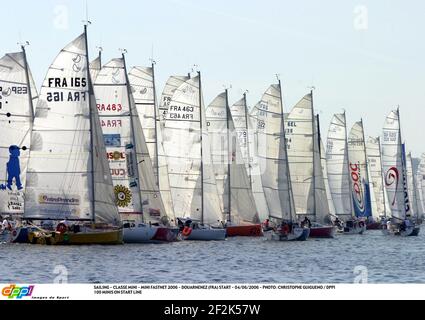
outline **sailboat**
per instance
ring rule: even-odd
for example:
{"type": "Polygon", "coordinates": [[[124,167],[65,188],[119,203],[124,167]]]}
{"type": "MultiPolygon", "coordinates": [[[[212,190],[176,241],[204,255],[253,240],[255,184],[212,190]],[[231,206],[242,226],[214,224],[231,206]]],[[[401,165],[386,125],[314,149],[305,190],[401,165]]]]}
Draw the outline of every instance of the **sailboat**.
{"type": "Polygon", "coordinates": [[[411,236],[418,236],[420,229],[412,215],[412,205],[409,197],[407,176],[406,171],[406,157],[402,142],[400,123],[400,116],[399,109],[390,112],[384,123],[383,132],[382,154],[385,184],[390,204],[391,218],[387,220],[383,228],[383,232],[388,235],[411,236]]]}
{"type": "Polygon", "coordinates": [[[351,234],[362,234],[365,229],[365,224],[357,220],[354,213],[352,191],[351,193],[352,183],[350,178],[351,170],[349,165],[348,154],[346,118],[345,112],[341,114],[335,114],[332,119],[328,134],[326,157],[329,183],[330,188],[337,216],[334,221],[338,228],[338,233],[351,234]]]}
{"type": "Polygon", "coordinates": [[[350,180],[350,189],[355,217],[361,221],[358,223],[363,225],[365,231],[367,222],[368,221],[372,221],[372,202],[369,178],[369,168],[367,159],[366,148],[363,120],[354,123],[348,138],[348,155],[350,174],[349,176],[350,180]]]}
{"type": "Polygon", "coordinates": [[[381,142],[380,137],[375,138],[370,136],[367,142],[367,154],[369,166],[370,182],[371,186],[372,206],[372,212],[373,222],[368,222],[367,227],[368,230],[372,230],[381,229],[381,222],[388,214],[387,208],[389,207],[387,195],[386,196],[385,184],[383,178],[382,160],[381,149],[381,142]]]}
{"type": "Polygon", "coordinates": [[[121,58],[115,59],[104,65],[97,77],[94,87],[97,104],[106,150],[115,191],[116,203],[124,223],[123,238],[125,243],[134,243],[168,241],[176,240],[178,232],[167,228],[170,223],[157,185],[147,143],[142,128],[139,114],[134,101],[127,72],[124,52],[121,58]]]}
{"type": "Polygon", "coordinates": [[[61,51],[49,68],[43,84],[35,113],[28,167],[24,219],[31,222],[42,221],[38,230],[29,234],[29,242],[40,244],[122,244],[122,230],[114,195],[112,181],[106,157],[106,153],[88,66],[87,25],[84,32],[61,51]],[[56,228],[49,230],[45,226],[48,221],[58,221],[56,228]]]}
{"type": "MultiPolygon", "coordinates": [[[[24,194],[28,160],[31,143],[31,132],[34,115],[34,109],[38,96],[35,84],[27,62],[25,47],[21,46],[22,52],[8,53],[0,59],[0,121],[2,132],[0,136],[0,216],[16,224],[20,224],[24,211],[24,194]]],[[[0,235],[0,240],[16,242],[28,242],[28,228],[13,228],[9,230],[1,230],[0,235]]]]}
{"type": "Polygon", "coordinates": [[[224,219],[226,223],[227,236],[263,236],[262,228],[256,208],[244,160],[241,153],[238,140],[235,134],[235,128],[228,101],[228,89],[224,92],[218,95],[206,109],[206,113],[207,125],[211,141],[211,152],[213,167],[216,177],[217,186],[223,212],[224,219]]]}
{"type": "Polygon", "coordinates": [[[313,91],[305,96],[296,104],[286,118],[286,132],[289,166],[291,177],[291,183],[294,197],[295,211],[300,219],[307,218],[306,222],[313,220],[314,224],[310,224],[310,237],[333,238],[336,228],[332,225],[324,225],[324,221],[329,214],[329,210],[321,165],[319,136],[319,129],[313,106],[313,91]]]}
{"type": "Polygon", "coordinates": [[[223,227],[222,214],[218,192],[212,166],[209,137],[207,129],[207,124],[202,94],[201,75],[198,71],[198,75],[187,80],[176,89],[169,103],[163,133],[163,143],[168,166],[170,186],[174,208],[174,212],[178,215],[178,224],[182,231],[183,238],[187,240],[225,240],[226,231],[223,227]]]}
{"type": "Polygon", "coordinates": [[[288,158],[288,154],[283,107],[282,89],[280,79],[278,84],[274,84],[270,86],[263,96],[261,101],[252,110],[251,115],[256,121],[256,150],[261,171],[262,184],[269,211],[269,218],[264,226],[267,239],[278,241],[306,241],[310,232],[309,228],[299,226],[297,222],[288,158]]]}
{"type": "Polygon", "coordinates": [[[245,164],[249,181],[260,221],[265,221],[269,216],[267,204],[264,194],[258,160],[255,154],[255,136],[254,127],[256,127],[256,120],[251,117],[250,118],[247,100],[247,93],[245,92],[240,100],[231,106],[231,114],[236,133],[238,138],[241,155],[245,164]]]}
{"type": "Polygon", "coordinates": [[[175,215],[171,195],[168,174],[168,167],[162,141],[163,141],[160,117],[160,111],[156,99],[155,64],[153,61],[151,67],[133,67],[129,72],[128,77],[131,87],[135,105],[139,116],[140,123],[142,127],[146,143],[147,148],[153,168],[153,172],[155,179],[156,186],[159,190],[166,213],[171,224],[175,224],[175,215]]]}

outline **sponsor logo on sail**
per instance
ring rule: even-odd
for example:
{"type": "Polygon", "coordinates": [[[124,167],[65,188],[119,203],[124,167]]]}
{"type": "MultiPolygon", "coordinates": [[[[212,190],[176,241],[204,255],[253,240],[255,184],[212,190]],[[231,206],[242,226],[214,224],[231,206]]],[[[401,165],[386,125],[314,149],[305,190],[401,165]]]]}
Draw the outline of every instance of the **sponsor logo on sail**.
{"type": "Polygon", "coordinates": [[[38,200],[39,200],[39,204],[44,205],[68,205],[77,206],[80,204],[80,200],[79,196],[64,197],[59,195],[50,195],[40,194],[38,200]]]}
{"type": "Polygon", "coordinates": [[[14,284],[11,285],[3,288],[2,291],[2,296],[6,297],[9,299],[21,299],[25,297],[31,297],[35,286],[19,287],[14,284]]]}
{"type": "MultiPolygon", "coordinates": [[[[385,177],[385,183],[387,187],[393,186],[394,185],[396,191],[398,186],[399,180],[399,172],[397,168],[396,167],[392,167],[386,172],[385,177]]],[[[394,198],[392,202],[392,206],[394,206],[396,201],[396,192],[394,192],[394,198]]]]}

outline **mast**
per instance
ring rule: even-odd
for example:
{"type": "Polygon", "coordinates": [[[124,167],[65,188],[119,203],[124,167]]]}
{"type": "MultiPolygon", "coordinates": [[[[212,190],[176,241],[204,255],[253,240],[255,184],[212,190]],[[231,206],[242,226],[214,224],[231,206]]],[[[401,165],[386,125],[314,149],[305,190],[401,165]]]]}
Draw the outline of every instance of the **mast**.
{"type": "Polygon", "coordinates": [[[248,112],[247,98],[247,94],[246,91],[243,95],[244,105],[245,116],[246,134],[246,142],[247,148],[246,148],[248,160],[248,172],[250,184],[250,185],[252,189],[252,181],[251,162],[250,148],[249,141],[249,131],[248,112]]]}
{"type": "Polygon", "coordinates": [[[99,54],[98,55],[99,59],[100,67],[102,67],[102,48],[99,48],[99,54]]]}
{"type": "Polygon", "coordinates": [[[347,132],[346,113],[344,109],[343,117],[344,115],[344,119],[345,137],[345,146],[347,157],[347,166],[349,181],[349,193],[350,191],[349,199],[351,210],[351,216],[355,215],[354,212],[353,202],[352,195],[352,183],[351,178],[350,165],[348,149],[348,141],[347,132]]]}
{"type": "MultiPolygon", "coordinates": [[[[407,183],[407,174],[404,161],[406,160],[405,150],[405,146],[403,149],[403,146],[401,136],[401,124],[399,108],[400,109],[398,106],[397,111],[398,118],[399,126],[398,124],[399,136],[399,145],[401,146],[402,150],[402,159],[401,163],[402,167],[403,187],[404,190],[407,183]],[[404,158],[403,156],[404,153],[404,158]]],[[[403,204],[404,210],[404,218],[408,217],[407,216],[406,203],[403,204]]]]}
{"type": "Polygon", "coordinates": [[[226,102],[226,117],[227,135],[227,139],[228,155],[227,159],[228,165],[227,163],[228,170],[227,174],[228,184],[228,207],[229,213],[228,211],[229,222],[231,222],[232,215],[231,203],[232,205],[231,196],[232,191],[231,188],[231,162],[233,162],[233,154],[231,157],[231,153],[230,132],[230,122],[229,124],[230,118],[230,110],[228,96],[228,89],[225,90],[226,102]]]}
{"type": "Polygon", "coordinates": [[[322,153],[321,146],[321,139],[320,122],[320,118],[319,114],[316,115],[317,130],[318,140],[319,152],[320,158],[322,153]]]}
{"type": "Polygon", "coordinates": [[[199,100],[200,122],[200,149],[201,163],[200,167],[201,171],[201,224],[205,223],[204,222],[204,210],[205,206],[204,195],[204,173],[203,152],[203,130],[202,103],[202,88],[201,73],[202,72],[198,71],[199,91],[199,100]]]}
{"type": "MultiPolygon", "coordinates": [[[[134,123],[133,110],[131,100],[132,96],[131,94],[130,83],[128,77],[127,69],[126,67],[125,54],[126,50],[124,50],[122,54],[126,84],[128,102],[130,115],[130,126],[132,141],[135,156],[136,154],[137,156],[136,143],[136,137],[134,131],[134,123]]],[[[143,209],[143,202],[140,187],[138,187],[139,198],[142,211],[142,222],[146,221],[145,220],[143,209]]],[[[140,179],[138,170],[138,166],[137,165],[135,166],[136,176],[138,180],[140,179]]]]}
{"type": "Polygon", "coordinates": [[[94,154],[93,137],[93,125],[94,127],[93,118],[93,112],[92,108],[93,108],[91,96],[92,97],[94,96],[94,92],[90,73],[89,66],[90,62],[89,61],[88,40],[87,31],[87,24],[89,23],[88,20],[84,27],[85,40],[86,54],[86,58],[88,86],[89,95],[88,100],[89,98],[89,105],[90,127],[90,142],[91,164],[91,173],[92,199],[91,203],[92,211],[92,221],[95,222],[95,187],[94,170],[95,166],[93,154],[94,154]]]}
{"type": "Polygon", "coordinates": [[[33,100],[32,92],[31,87],[30,79],[29,74],[29,69],[27,61],[25,46],[23,44],[21,47],[23,53],[24,61],[25,72],[28,89],[29,107],[30,114],[31,118],[30,125],[30,130],[32,130],[34,117],[33,100]]]}
{"type": "Polygon", "coordinates": [[[280,93],[281,109],[281,119],[282,123],[281,128],[283,135],[286,160],[287,182],[289,194],[290,217],[290,221],[293,222],[293,212],[294,214],[294,218],[296,213],[294,212],[293,207],[293,200],[292,185],[290,177],[289,164],[288,157],[288,153],[286,137],[285,128],[285,123],[283,105],[283,101],[282,88],[281,81],[282,80],[278,79],[278,84],[280,93]]]}
{"type": "MultiPolygon", "coordinates": [[[[313,204],[313,211],[316,218],[317,203],[316,188],[316,166],[315,164],[317,159],[315,159],[316,157],[314,145],[315,133],[315,119],[313,97],[313,88],[311,91],[311,103],[312,123],[312,141],[313,165],[313,195],[314,199],[313,204]]],[[[318,145],[320,146],[320,141],[318,145]]],[[[321,159],[318,160],[321,161],[321,159]]]]}
{"type": "Polygon", "coordinates": [[[385,196],[385,180],[383,174],[383,168],[381,143],[381,139],[382,138],[378,137],[378,141],[379,155],[381,166],[381,172],[382,188],[382,192],[384,209],[384,213],[385,217],[387,216],[387,212],[385,196]]]}
{"type": "Polygon", "coordinates": [[[159,158],[158,149],[159,151],[158,142],[158,124],[159,118],[158,120],[157,99],[156,93],[155,76],[155,61],[152,60],[152,71],[153,91],[154,106],[155,132],[155,155],[156,177],[156,181],[158,188],[160,184],[159,181],[159,158]]]}

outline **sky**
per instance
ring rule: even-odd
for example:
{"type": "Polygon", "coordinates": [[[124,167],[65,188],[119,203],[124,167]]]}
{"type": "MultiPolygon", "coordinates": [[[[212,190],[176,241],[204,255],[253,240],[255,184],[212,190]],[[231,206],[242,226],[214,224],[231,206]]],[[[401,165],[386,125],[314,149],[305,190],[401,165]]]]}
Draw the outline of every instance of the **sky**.
{"type": "Polygon", "coordinates": [[[283,0],[137,0],[16,0],[1,2],[2,30],[1,53],[19,51],[18,42],[29,41],[31,45],[27,49],[29,63],[38,86],[40,86],[48,67],[60,50],[82,32],[86,16],[92,23],[89,28],[90,57],[95,58],[99,46],[103,47],[103,63],[120,55],[119,47],[127,49],[127,66],[149,65],[152,57],[156,62],[157,91],[161,92],[167,78],[173,74],[187,74],[195,66],[202,72],[205,103],[208,103],[226,87],[231,87],[231,102],[238,100],[247,89],[249,104],[254,105],[269,85],[275,82],[278,73],[283,84],[285,106],[288,111],[314,86],[314,107],[321,116],[322,133],[326,134],[332,114],[346,110],[349,129],[354,122],[364,118],[366,136],[380,136],[386,115],[393,109],[400,105],[403,138],[415,157],[419,157],[425,150],[423,139],[425,112],[425,40],[423,42],[425,2],[420,0],[403,1],[399,0],[301,0],[297,1],[283,0]]]}

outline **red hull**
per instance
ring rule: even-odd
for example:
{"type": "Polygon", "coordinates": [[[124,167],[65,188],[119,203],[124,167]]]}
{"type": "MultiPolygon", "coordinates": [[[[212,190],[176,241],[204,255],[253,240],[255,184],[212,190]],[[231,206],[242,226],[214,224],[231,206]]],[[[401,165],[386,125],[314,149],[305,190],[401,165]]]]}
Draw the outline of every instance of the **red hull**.
{"type": "Polygon", "coordinates": [[[247,237],[259,237],[263,236],[263,232],[262,227],[259,223],[258,225],[256,225],[230,226],[226,228],[228,237],[244,236],[247,237]]]}
{"type": "Polygon", "coordinates": [[[335,232],[335,227],[331,226],[324,226],[320,227],[312,227],[310,230],[310,238],[334,238],[335,232]]]}
{"type": "Polygon", "coordinates": [[[155,241],[168,242],[172,242],[177,241],[178,231],[178,229],[162,228],[158,228],[158,229],[153,239],[151,239],[155,241]]]}
{"type": "Polygon", "coordinates": [[[375,223],[368,223],[367,226],[367,230],[381,230],[382,228],[382,224],[378,222],[373,222],[375,223]]]}

